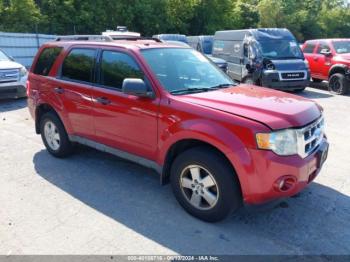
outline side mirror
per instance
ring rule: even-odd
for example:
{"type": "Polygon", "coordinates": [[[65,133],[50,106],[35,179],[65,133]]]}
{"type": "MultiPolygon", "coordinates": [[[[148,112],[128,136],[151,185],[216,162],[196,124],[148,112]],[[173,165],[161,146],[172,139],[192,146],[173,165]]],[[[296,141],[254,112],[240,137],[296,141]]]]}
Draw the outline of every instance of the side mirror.
{"type": "Polygon", "coordinates": [[[148,91],[147,85],[145,83],[142,79],[132,78],[125,78],[122,85],[122,89],[123,93],[140,97],[145,97],[152,98],[153,96],[153,92],[148,91]]]}
{"type": "Polygon", "coordinates": [[[330,50],[328,49],[322,49],[320,52],[320,54],[322,54],[326,56],[330,56],[332,54],[330,50]]]}

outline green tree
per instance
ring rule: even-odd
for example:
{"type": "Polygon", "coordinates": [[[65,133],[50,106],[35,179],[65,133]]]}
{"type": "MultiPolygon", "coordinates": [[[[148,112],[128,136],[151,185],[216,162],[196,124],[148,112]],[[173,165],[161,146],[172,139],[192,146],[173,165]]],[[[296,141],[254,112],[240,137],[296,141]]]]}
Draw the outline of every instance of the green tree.
{"type": "Polygon", "coordinates": [[[0,5],[0,30],[4,31],[13,32],[34,32],[37,25],[42,17],[41,18],[40,12],[33,0],[9,0],[7,1],[1,0],[0,5]]]}

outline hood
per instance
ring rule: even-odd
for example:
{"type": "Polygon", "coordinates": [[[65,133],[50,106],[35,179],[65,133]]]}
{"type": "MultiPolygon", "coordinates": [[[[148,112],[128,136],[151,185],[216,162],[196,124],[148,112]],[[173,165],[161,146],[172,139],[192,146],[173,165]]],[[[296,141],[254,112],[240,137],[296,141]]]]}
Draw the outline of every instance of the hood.
{"type": "Polygon", "coordinates": [[[187,102],[222,111],[257,121],[266,125],[275,130],[293,127],[301,127],[311,122],[319,117],[321,113],[319,106],[315,102],[301,97],[270,89],[249,85],[239,85],[239,86],[207,92],[186,95],[180,97],[187,102]]]}
{"type": "Polygon", "coordinates": [[[333,59],[336,61],[342,62],[343,61],[346,63],[350,63],[350,53],[346,53],[344,54],[337,54],[333,59]]]}
{"type": "Polygon", "coordinates": [[[20,64],[12,61],[0,61],[0,69],[18,69],[22,67],[24,67],[20,64]]]}
{"type": "Polygon", "coordinates": [[[299,70],[307,70],[307,67],[304,60],[300,58],[295,58],[297,59],[279,60],[278,59],[274,60],[275,59],[270,60],[275,66],[276,70],[294,70],[292,71],[299,70]]]}

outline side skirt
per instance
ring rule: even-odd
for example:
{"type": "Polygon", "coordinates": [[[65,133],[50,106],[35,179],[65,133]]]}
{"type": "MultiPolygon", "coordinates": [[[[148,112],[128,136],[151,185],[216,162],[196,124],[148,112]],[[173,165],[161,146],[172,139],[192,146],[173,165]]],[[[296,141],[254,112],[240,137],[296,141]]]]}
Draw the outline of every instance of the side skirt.
{"type": "Polygon", "coordinates": [[[163,167],[159,165],[155,162],[139,156],[123,151],[117,149],[103,144],[98,143],[92,140],[88,139],[78,136],[70,135],[69,137],[70,141],[85,145],[96,149],[100,151],[109,153],[121,158],[125,159],[138,164],[154,170],[159,174],[161,175],[163,170],[163,167]]]}

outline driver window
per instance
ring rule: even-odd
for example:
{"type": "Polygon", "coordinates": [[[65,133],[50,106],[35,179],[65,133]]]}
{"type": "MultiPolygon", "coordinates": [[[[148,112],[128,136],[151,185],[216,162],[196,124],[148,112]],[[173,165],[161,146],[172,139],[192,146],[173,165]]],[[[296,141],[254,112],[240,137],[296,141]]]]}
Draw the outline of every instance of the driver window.
{"type": "Polygon", "coordinates": [[[321,54],[321,52],[323,49],[327,49],[326,50],[330,51],[330,48],[328,44],[326,43],[320,43],[317,49],[317,54],[321,54]]]}

